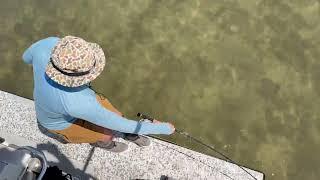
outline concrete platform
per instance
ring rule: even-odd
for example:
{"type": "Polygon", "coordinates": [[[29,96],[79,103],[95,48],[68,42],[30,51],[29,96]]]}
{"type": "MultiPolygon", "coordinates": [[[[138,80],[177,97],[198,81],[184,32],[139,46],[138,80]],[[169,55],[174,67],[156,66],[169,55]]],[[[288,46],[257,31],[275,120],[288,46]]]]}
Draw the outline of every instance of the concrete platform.
{"type": "MultiPolygon", "coordinates": [[[[172,144],[152,138],[152,144],[148,147],[141,148],[129,142],[129,150],[122,153],[116,154],[97,148],[93,148],[87,144],[62,144],[44,134],[38,129],[33,101],[6,92],[0,91],[0,135],[19,145],[31,145],[45,152],[51,164],[56,164],[65,170],[77,175],[80,179],[160,179],[161,175],[166,175],[174,179],[199,179],[222,180],[255,180],[235,164],[229,163],[220,159],[209,156],[172,144]]],[[[264,178],[263,173],[251,170],[246,168],[256,179],[261,180],[264,178]]],[[[122,138],[117,141],[125,142],[122,138]]]]}

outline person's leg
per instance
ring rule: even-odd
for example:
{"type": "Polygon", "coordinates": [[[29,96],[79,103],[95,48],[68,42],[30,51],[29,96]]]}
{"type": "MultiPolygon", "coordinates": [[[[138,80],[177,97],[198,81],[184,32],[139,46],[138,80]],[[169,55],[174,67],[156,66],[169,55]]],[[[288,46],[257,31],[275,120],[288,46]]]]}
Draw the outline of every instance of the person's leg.
{"type": "Polygon", "coordinates": [[[127,144],[119,142],[112,141],[113,136],[113,132],[112,131],[102,127],[96,125],[84,120],[78,120],[70,127],[66,129],[58,131],[53,131],[54,133],[59,134],[59,135],[64,137],[67,142],[72,143],[88,143],[93,146],[96,147],[102,148],[112,152],[118,152],[116,153],[122,152],[128,149],[128,148],[127,144]]]}
{"type": "MultiPolygon", "coordinates": [[[[104,142],[108,142],[112,141],[113,137],[113,131],[109,129],[99,126],[84,120],[78,119],[69,128],[59,131],[50,131],[57,134],[58,134],[63,137],[67,142],[72,143],[94,143],[100,141],[104,142]]],[[[100,104],[107,109],[118,114],[119,116],[123,115],[105,98],[97,95],[96,97],[100,104]]]]}
{"type": "MultiPolygon", "coordinates": [[[[91,123],[87,121],[79,119],[70,127],[64,130],[58,131],[50,131],[64,137],[67,142],[72,143],[92,143],[103,142],[107,143],[112,141],[114,134],[113,130],[108,129],[91,123]]],[[[150,144],[150,142],[148,138],[134,134],[123,133],[125,139],[135,143],[140,146],[146,146],[150,144]]],[[[120,116],[122,116],[122,113],[115,108],[107,99],[107,98],[100,96],[97,95],[96,97],[100,104],[107,109],[118,114],[120,116]]]]}
{"type": "Polygon", "coordinates": [[[64,137],[67,142],[72,143],[94,143],[98,141],[104,141],[104,142],[108,141],[112,141],[113,137],[113,134],[111,130],[101,127],[84,120],[78,119],[69,127],[63,130],[57,130],[53,131],[53,130],[50,131],[64,137]]]}

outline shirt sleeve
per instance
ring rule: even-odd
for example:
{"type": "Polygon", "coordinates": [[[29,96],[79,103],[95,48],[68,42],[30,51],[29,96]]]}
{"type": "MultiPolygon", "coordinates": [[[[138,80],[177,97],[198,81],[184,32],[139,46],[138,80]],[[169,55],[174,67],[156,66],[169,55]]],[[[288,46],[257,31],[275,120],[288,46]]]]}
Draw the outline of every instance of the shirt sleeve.
{"type": "Polygon", "coordinates": [[[23,54],[22,58],[25,63],[28,64],[32,64],[33,56],[33,50],[37,44],[38,43],[36,43],[32,44],[29,48],[27,48],[23,54]]]}
{"type": "Polygon", "coordinates": [[[49,37],[38,41],[34,43],[24,51],[22,58],[24,62],[28,64],[32,64],[35,57],[36,53],[47,50],[52,48],[47,48],[52,46],[52,44],[55,44],[59,38],[55,37],[49,37]]]}
{"type": "Polygon", "coordinates": [[[168,123],[157,123],[157,124],[149,122],[140,122],[124,118],[111,111],[108,110],[101,105],[96,99],[95,95],[91,95],[75,93],[75,95],[71,95],[71,97],[67,98],[65,104],[65,108],[67,113],[71,116],[77,118],[83,119],[97,125],[110,129],[125,133],[142,134],[168,134],[166,135],[173,133],[168,123]]]}

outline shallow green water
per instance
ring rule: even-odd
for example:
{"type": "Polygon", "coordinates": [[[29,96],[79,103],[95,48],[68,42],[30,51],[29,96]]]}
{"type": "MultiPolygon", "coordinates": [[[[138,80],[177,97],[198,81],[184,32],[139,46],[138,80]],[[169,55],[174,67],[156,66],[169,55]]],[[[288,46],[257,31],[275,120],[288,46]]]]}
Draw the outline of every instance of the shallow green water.
{"type": "MultiPolygon", "coordinates": [[[[98,0],[54,1],[32,0],[2,0],[0,6],[0,89],[32,98],[32,68],[22,63],[21,56],[25,48],[35,41],[50,36],[63,36],[69,34],[82,37],[87,40],[99,43],[108,54],[110,62],[104,72],[94,83],[97,89],[106,94],[117,107],[131,118],[140,110],[160,119],[169,120],[179,127],[215,146],[240,163],[252,168],[263,171],[268,179],[298,180],[303,179],[317,179],[320,175],[320,158],[317,154],[320,150],[320,98],[320,35],[320,16],[319,1],[313,0],[245,0],[241,1],[231,0],[218,1],[208,0],[163,1],[157,0],[106,1],[98,0]]],[[[172,137],[171,140],[205,153],[211,153],[179,137],[172,137]]]]}

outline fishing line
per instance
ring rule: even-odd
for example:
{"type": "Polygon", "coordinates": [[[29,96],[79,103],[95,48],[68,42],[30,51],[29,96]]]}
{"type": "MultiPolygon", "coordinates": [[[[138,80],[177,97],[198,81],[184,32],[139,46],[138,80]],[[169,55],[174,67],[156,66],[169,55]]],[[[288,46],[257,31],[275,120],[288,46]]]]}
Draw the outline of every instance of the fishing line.
{"type": "MultiPolygon", "coordinates": [[[[217,150],[213,147],[190,135],[187,132],[179,130],[176,129],[175,132],[185,137],[190,139],[199,144],[211,150],[225,158],[226,161],[234,164],[237,166],[249,175],[255,180],[257,180],[258,179],[254,176],[252,174],[237,163],[224,154],[217,150]]],[[[142,118],[143,119],[150,120],[152,123],[154,119],[146,115],[141,113],[137,113],[137,116],[142,118]]],[[[212,168],[214,168],[213,167],[199,160],[198,160],[191,156],[185,153],[181,152],[180,153],[185,155],[206,165],[212,168]]],[[[94,91],[97,95],[106,97],[103,94],[96,91],[95,91],[91,85],[91,83],[89,83],[88,86],[90,89],[94,91]]],[[[218,171],[222,174],[231,179],[234,179],[224,173],[218,171]]],[[[164,141],[166,141],[177,145],[177,144],[167,140],[164,141]]],[[[156,137],[156,138],[163,140],[162,138],[156,137]]],[[[155,137],[156,136],[149,136],[151,137],[155,137]]],[[[174,151],[178,151],[178,152],[180,151],[176,150],[174,151]]]]}
{"type": "Polygon", "coordinates": [[[227,162],[230,162],[236,165],[244,171],[249,175],[256,180],[258,179],[255,177],[249,172],[241,166],[231,159],[222,153],[215,149],[211,146],[206,144],[199,140],[193,137],[187,133],[182,131],[176,130],[176,132],[184,136],[189,138],[194,141],[208,148],[225,158],[227,162]]]}
{"type": "MultiPolygon", "coordinates": [[[[225,173],[221,172],[222,171],[216,170],[218,169],[214,167],[210,165],[209,165],[201,160],[197,159],[191,155],[188,154],[171,147],[170,147],[167,145],[154,141],[152,141],[163,146],[167,147],[167,148],[177,152],[186,156],[192,159],[197,162],[199,162],[215,170],[225,176],[232,180],[234,180],[234,179],[225,173]]],[[[159,137],[151,135],[147,135],[149,136],[156,139],[163,141],[179,146],[179,145],[175,143],[159,137]]]]}
{"type": "MultiPolygon", "coordinates": [[[[252,174],[237,163],[224,154],[217,150],[213,147],[190,135],[187,132],[179,130],[176,129],[175,132],[198,143],[208,148],[218,154],[225,158],[226,161],[229,162],[230,162],[236,165],[249,175],[256,180],[258,179],[252,175],[252,174]]],[[[137,116],[142,118],[145,119],[152,121],[155,119],[144,114],[140,113],[138,113],[137,116]]]]}

